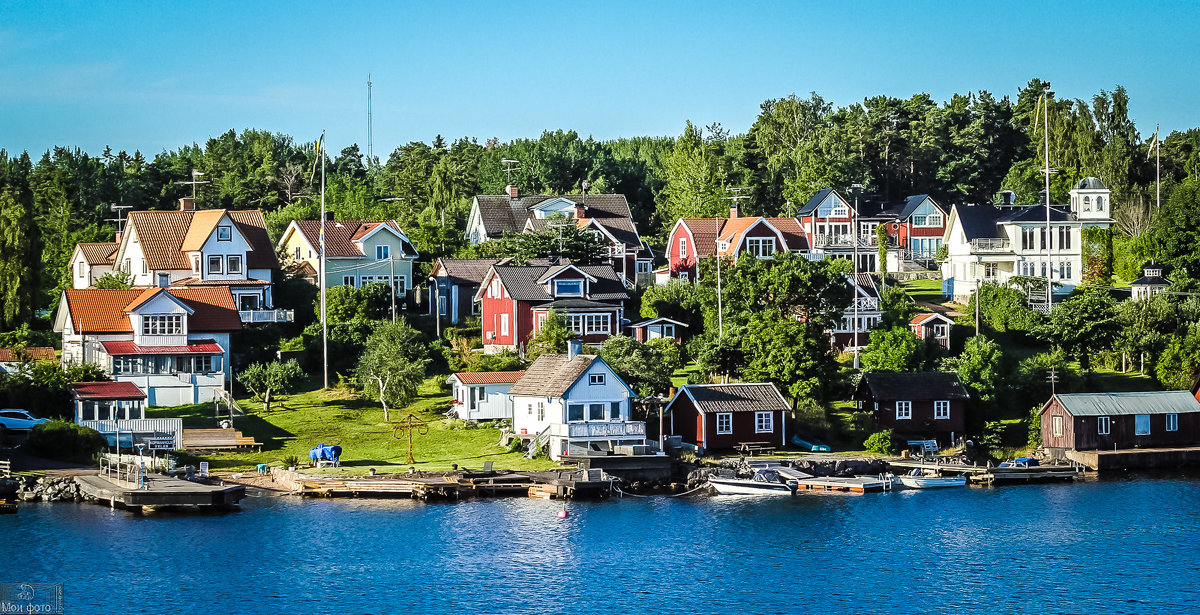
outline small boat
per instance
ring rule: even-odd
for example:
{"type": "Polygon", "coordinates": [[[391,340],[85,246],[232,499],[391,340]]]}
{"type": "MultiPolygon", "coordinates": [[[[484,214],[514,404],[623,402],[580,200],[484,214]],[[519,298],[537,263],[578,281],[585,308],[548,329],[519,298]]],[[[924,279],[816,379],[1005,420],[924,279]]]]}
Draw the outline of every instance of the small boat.
{"type": "Polygon", "coordinates": [[[796,486],[794,481],[784,482],[779,473],[772,469],[760,469],[749,479],[710,477],[709,484],[716,490],[719,495],[789,495],[795,492],[796,486]]]}
{"type": "Polygon", "coordinates": [[[1024,468],[1035,467],[1040,465],[1038,460],[1034,458],[1024,457],[1020,458],[1017,458],[1011,461],[1006,461],[1001,463],[996,467],[1003,468],[1024,468]]]}
{"type": "Polygon", "coordinates": [[[806,440],[795,434],[792,439],[792,443],[804,450],[811,452],[831,452],[831,447],[828,445],[816,440],[806,440]]]}
{"type": "Polygon", "coordinates": [[[4,499],[0,499],[0,514],[14,514],[18,512],[18,506],[17,502],[4,499]]]}
{"type": "Polygon", "coordinates": [[[911,474],[898,476],[897,478],[902,485],[907,488],[918,489],[926,489],[952,487],[959,487],[967,485],[967,480],[965,475],[953,476],[928,476],[911,474]]]}

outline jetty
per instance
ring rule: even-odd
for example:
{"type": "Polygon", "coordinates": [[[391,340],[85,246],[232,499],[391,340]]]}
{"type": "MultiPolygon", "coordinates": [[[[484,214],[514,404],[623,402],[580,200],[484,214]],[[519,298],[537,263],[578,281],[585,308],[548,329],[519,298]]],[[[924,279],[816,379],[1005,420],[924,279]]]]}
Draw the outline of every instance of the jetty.
{"type": "Polygon", "coordinates": [[[129,463],[110,463],[104,462],[98,475],[85,475],[74,477],[81,494],[88,500],[107,504],[111,507],[138,510],[163,508],[201,510],[234,507],[245,497],[246,489],[243,485],[214,485],[161,475],[138,474],[138,468],[129,463]]]}
{"type": "Polygon", "coordinates": [[[854,493],[876,493],[892,490],[891,478],[859,476],[857,477],[817,477],[804,479],[797,481],[797,493],[806,492],[854,493]]]}
{"type": "Polygon", "coordinates": [[[888,462],[889,467],[898,473],[918,469],[924,472],[931,472],[936,475],[947,475],[952,476],[965,475],[970,483],[991,485],[1004,483],[1073,480],[1083,475],[1085,469],[1082,465],[1074,463],[1004,467],[986,465],[982,466],[957,463],[946,463],[935,461],[911,460],[895,460],[888,462]]]}
{"type": "Polygon", "coordinates": [[[557,470],[534,472],[524,472],[497,470],[467,471],[441,476],[402,475],[345,477],[296,474],[276,477],[291,483],[293,492],[305,497],[411,498],[424,501],[437,500],[458,500],[464,498],[513,496],[546,499],[573,499],[600,498],[609,495],[613,487],[614,478],[599,470],[557,470]]]}

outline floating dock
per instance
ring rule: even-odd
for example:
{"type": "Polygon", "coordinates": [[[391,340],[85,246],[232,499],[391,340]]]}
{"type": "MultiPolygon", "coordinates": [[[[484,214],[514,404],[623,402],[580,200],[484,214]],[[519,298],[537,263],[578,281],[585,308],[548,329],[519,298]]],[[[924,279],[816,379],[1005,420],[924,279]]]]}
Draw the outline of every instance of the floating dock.
{"type": "Polygon", "coordinates": [[[873,477],[824,477],[818,478],[814,477],[797,481],[797,493],[808,492],[853,493],[873,493],[890,491],[892,486],[891,478],[873,477]]]}
{"type": "Polygon", "coordinates": [[[1172,447],[1167,448],[1118,449],[1112,450],[1093,450],[1087,451],[1065,450],[1063,455],[1068,459],[1096,471],[1165,468],[1194,467],[1200,465],[1200,447],[1172,447]]]}
{"type": "Polygon", "coordinates": [[[966,475],[970,483],[983,484],[998,484],[1003,483],[1072,480],[1083,475],[1084,467],[1078,464],[1061,464],[1039,465],[1024,467],[1002,467],[959,464],[914,460],[888,461],[889,466],[898,473],[917,469],[937,475],[966,475]]]}
{"type": "Polygon", "coordinates": [[[410,498],[424,500],[456,500],[467,497],[514,496],[548,499],[578,499],[604,497],[611,491],[613,480],[599,470],[581,471],[562,470],[539,472],[469,471],[458,474],[430,477],[412,476],[360,477],[355,478],[325,477],[318,475],[298,475],[293,487],[294,491],[305,497],[341,497],[410,498]]]}
{"type": "Polygon", "coordinates": [[[142,489],[122,481],[114,481],[98,475],[84,475],[75,478],[82,494],[89,500],[129,509],[152,508],[173,508],[196,509],[227,508],[237,504],[245,497],[246,489],[243,485],[212,485],[163,476],[149,476],[145,482],[146,488],[142,489]]]}

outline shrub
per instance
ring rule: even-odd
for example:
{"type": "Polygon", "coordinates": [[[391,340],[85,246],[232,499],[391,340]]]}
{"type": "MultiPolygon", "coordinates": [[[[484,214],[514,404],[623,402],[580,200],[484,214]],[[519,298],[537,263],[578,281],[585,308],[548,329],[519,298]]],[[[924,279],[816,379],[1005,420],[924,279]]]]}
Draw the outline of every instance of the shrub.
{"type": "Polygon", "coordinates": [[[25,445],[26,449],[33,455],[49,459],[81,463],[88,463],[108,445],[106,438],[93,429],[63,420],[54,419],[34,427],[25,445]]]}
{"type": "Polygon", "coordinates": [[[896,445],[894,435],[892,430],[882,430],[871,435],[864,441],[863,446],[867,451],[883,455],[896,455],[896,445]]]}
{"type": "Polygon", "coordinates": [[[293,454],[283,458],[282,463],[285,468],[293,467],[297,467],[301,464],[298,456],[293,454]]]}

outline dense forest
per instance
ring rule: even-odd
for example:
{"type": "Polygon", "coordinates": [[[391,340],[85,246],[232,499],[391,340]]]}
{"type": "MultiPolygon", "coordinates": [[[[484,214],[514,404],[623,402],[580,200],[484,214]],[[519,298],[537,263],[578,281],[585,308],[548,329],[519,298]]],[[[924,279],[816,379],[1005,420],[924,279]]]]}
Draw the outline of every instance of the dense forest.
{"type": "MultiPolygon", "coordinates": [[[[747,214],[786,215],[820,189],[860,183],[883,200],[927,192],[943,204],[992,202],[1000,190],[1013,190],[1022,204],[1040,199],[1044,113],[1048,110],[1053,199],[1062,203],[1075,180],[1098,175],[1113,191],[1118,228],[1116,274],[1128,280],[1142,261],[1153,257],[1173,265],[1181,287],[1193,288],[1200,270],[1200,127],[1156,139],[1140,133],[1128,116],[1129,96],[1123,88],[1096,93],[1090,101],[1043,96],[1045,84],[1034,78],[1012,97],[981,92],[956,95],[940,103],[923,93],[904,99],[880,95],[840,108],[815,94],[766,100],[749,131],[735,136],[718,124],[703,126],[688,122],[677,137],[632,137],[601,142],[564,129],[512,141],[434,138],[400,145],[385,159],[367,159],[356,144],[327,157],[327,205],[340,218],[397,218],[427,261],[443,254],[471,254],[461,237],[472,195],[500,193],[509,181],[525,193],[578,193],[585,179],[590,191],[626,194],[643,235],[654,245],[678,216],[711,216],[725,209],[726,187],[745,186],[751,198],[742,205],[747,214]],[[1161,141],[1162,209],[1156,208],[1154,143],[1161,141]],[[505,158],[520,161],[509,172],[501,162],[505,158]]],[[[49,327],[46,316],[69,281],[67,263],[76,242],[112,240],[115,228],[113,204],[142,210],[175,208],[177,198],[191,194],[194,170],[208,183],[195,186],[199,208],[263,209],[274,240],[291,220],[318,217],[316,143],[262,130],[246,129],[153,155],[105,150],[97,155],[65,146],[37,155],[0,150],[0,331],[49,327]]]]}

